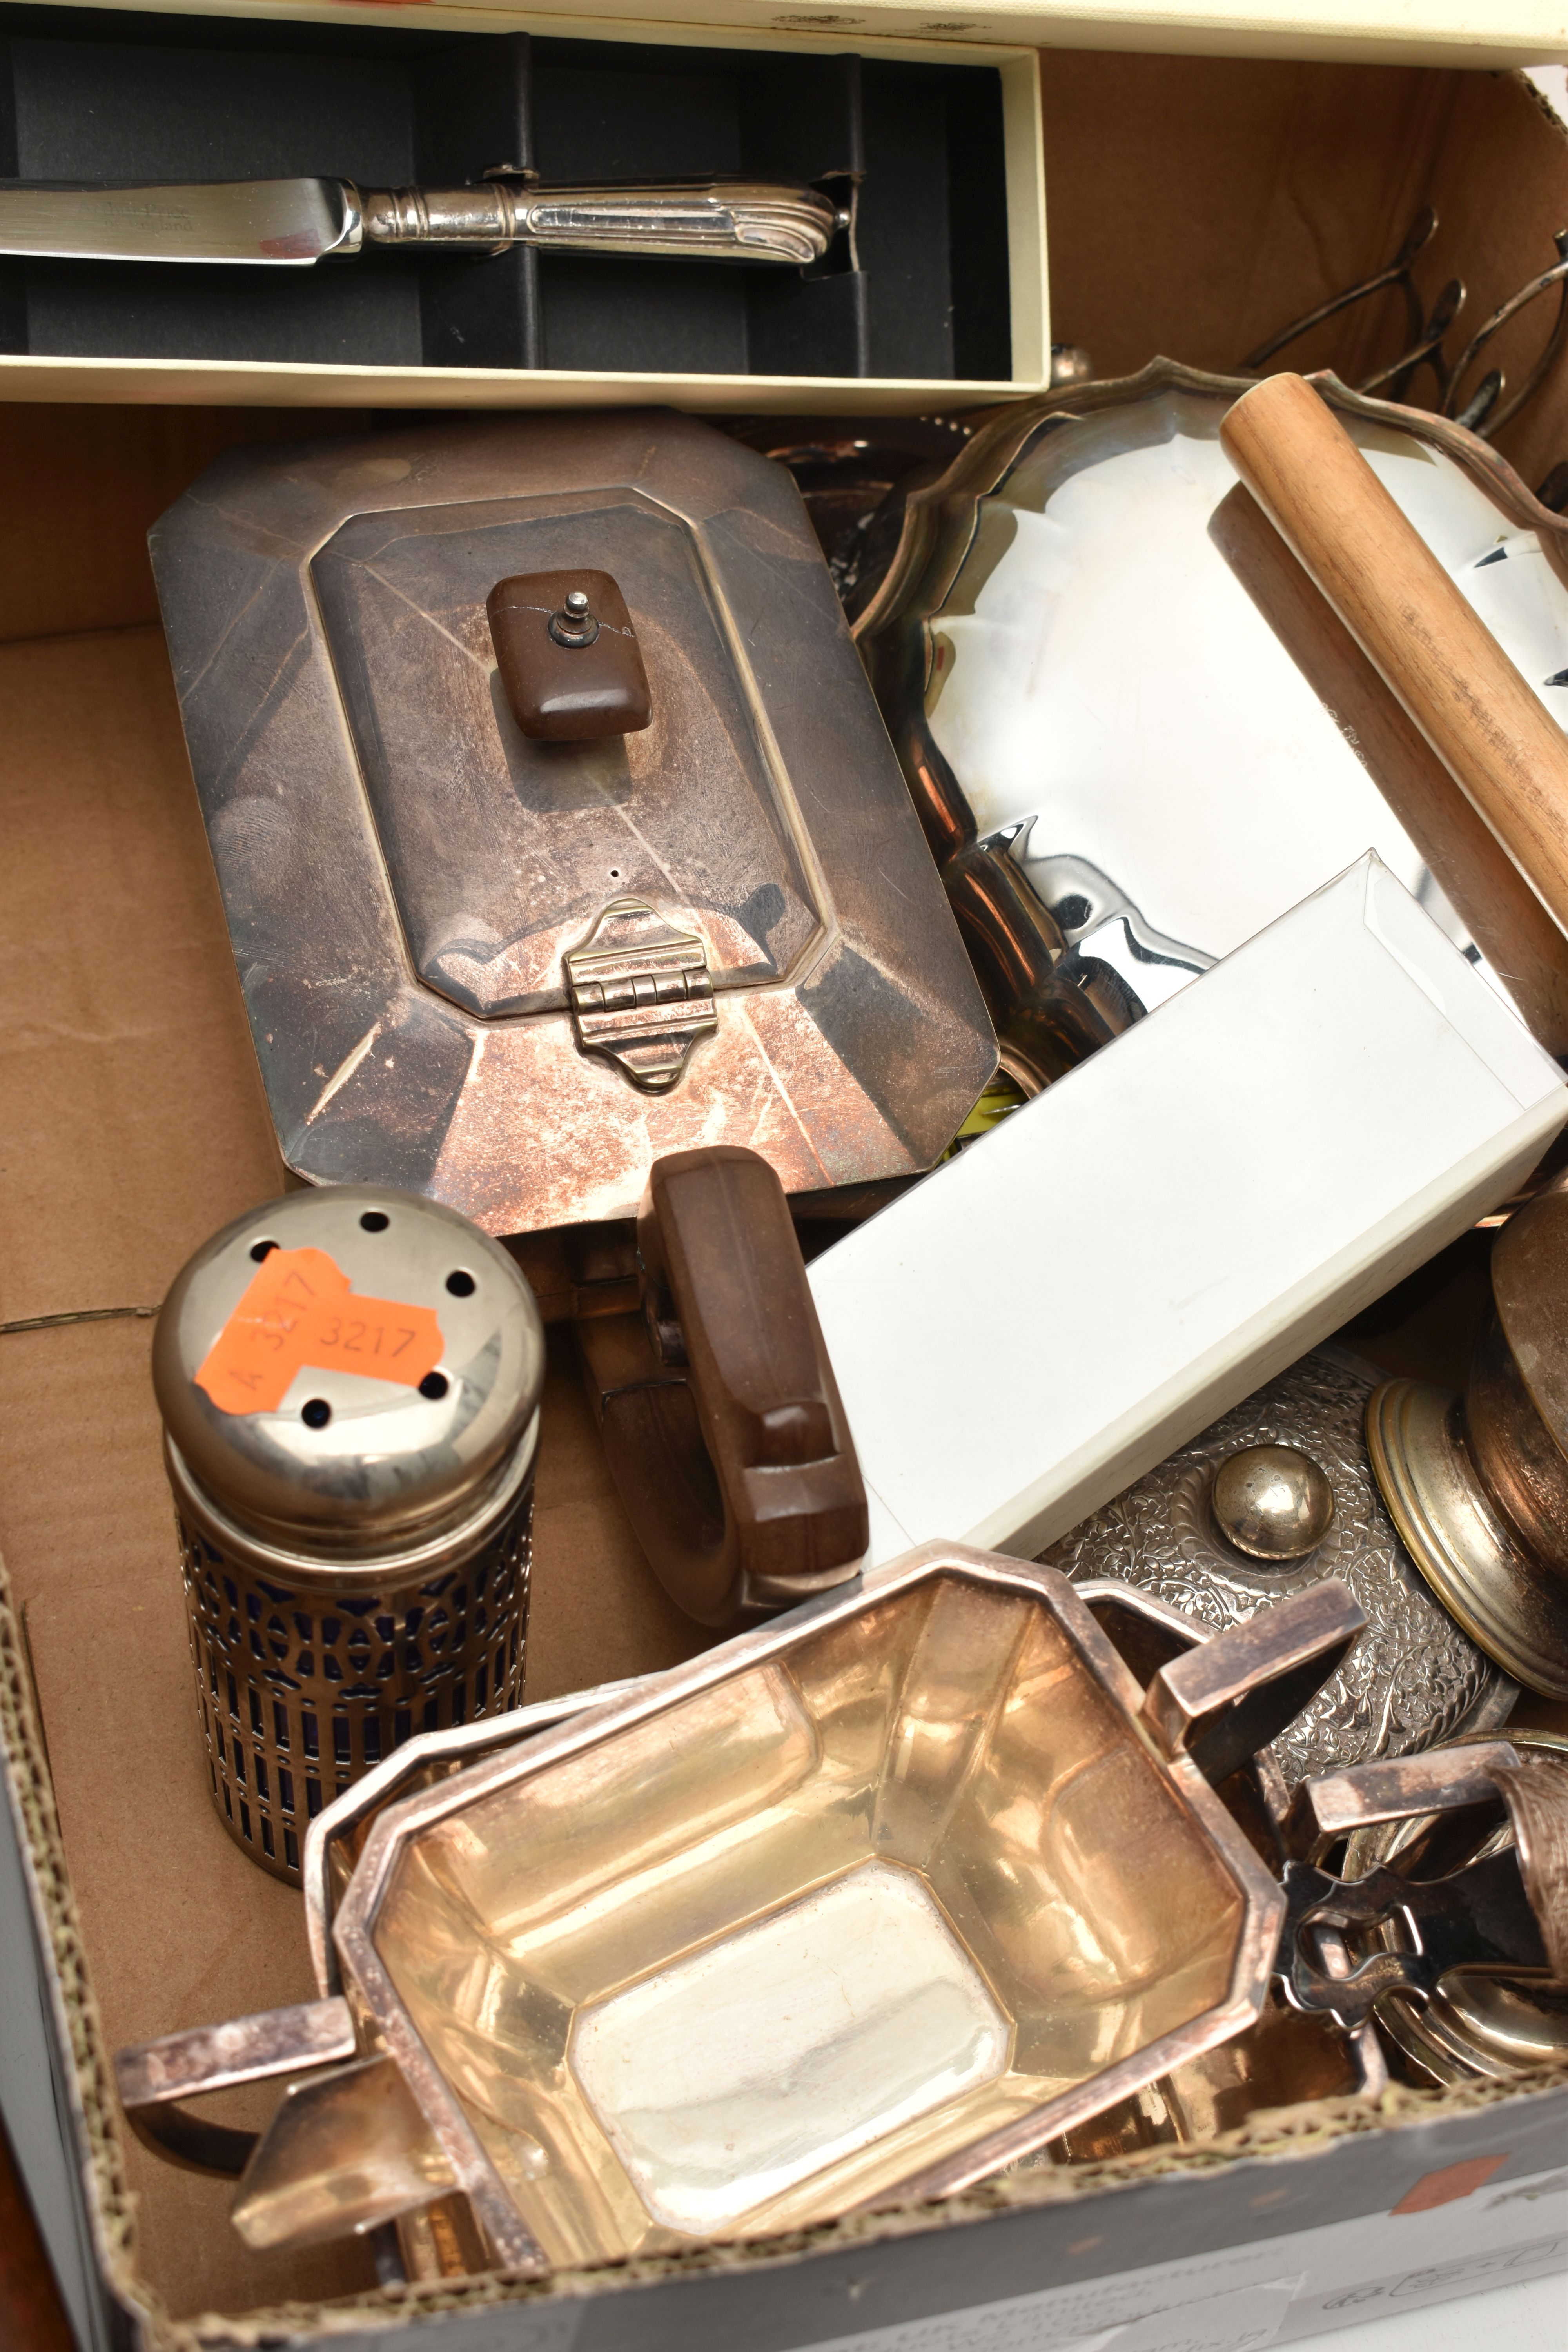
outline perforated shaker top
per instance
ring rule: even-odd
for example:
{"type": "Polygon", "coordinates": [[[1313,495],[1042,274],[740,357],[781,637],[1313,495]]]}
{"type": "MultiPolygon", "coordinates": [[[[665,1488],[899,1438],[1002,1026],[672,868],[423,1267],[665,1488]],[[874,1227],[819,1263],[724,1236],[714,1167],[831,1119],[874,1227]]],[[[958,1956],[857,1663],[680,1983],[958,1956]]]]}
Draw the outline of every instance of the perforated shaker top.
{"type": "Polygon", "coordinates": [[[219,1233],[182,1270],[161,1312],[153,1349],[153,1381],[168,1438],[196,1488],[239,1527],[263,1542],[349,1559],[420,1543],[479,1514],[535,1441],[544,1365],[543,1328],[529,1286],[502,1247],[447,1207],[387,1187],[347,1186],[297,1192],[257,1209],[219,1233]]]}

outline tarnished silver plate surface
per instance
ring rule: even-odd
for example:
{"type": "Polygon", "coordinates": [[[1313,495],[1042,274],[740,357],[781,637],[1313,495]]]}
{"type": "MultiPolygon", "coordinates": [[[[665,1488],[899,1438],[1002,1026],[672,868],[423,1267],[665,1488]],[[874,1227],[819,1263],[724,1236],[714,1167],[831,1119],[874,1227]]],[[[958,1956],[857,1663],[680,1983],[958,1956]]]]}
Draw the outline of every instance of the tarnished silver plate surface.
{"type": "Polygon", "coordinates": [[[384,1181],[432,1194],[492,1232],[512,1233],[632,1213],[655,1157],[706,1143],[746,1144],[769,1160],[792,1193],[920,1171],[943,1150],[994,1070],[994,1037],[798,493],[785,470],[694,419],[655,412],[477,423],[226,455],[153,530],[153,558],[189,747],[270,1105],[287,1163],[313,1182],[384,1181]],[[500,688],[485,602],[499,579],[562,567],[608,569],[626,597],[647,667],[654,719],[641,732],[578,744],[524,739],[500,688]],[[627,1056],[584,1050],[567,965],[611,908],[630,899],[705,954],[713,1014],[653,1092],[627,1056]]]}

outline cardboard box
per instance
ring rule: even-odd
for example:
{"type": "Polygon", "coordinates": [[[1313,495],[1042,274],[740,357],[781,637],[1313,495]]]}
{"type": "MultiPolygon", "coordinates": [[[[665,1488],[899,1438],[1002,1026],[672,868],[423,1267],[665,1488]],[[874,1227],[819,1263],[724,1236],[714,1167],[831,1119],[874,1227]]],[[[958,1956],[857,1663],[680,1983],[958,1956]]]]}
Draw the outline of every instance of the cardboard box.
{"type": "MultiPolygon", "coordinates": [[[[127,2141],[110,2091],[106,2053],[129,2041],[310,1995],[298,1900],[256,1870],[221,1831],[205,1790],[172,1524],[146,1370],[151,1313],[184,1257],[222,1223],[282,1184],[181,740],[141,535],[222,445],[364,425],[365,418],[208,410],[12,407],[0,439],[1,1043],[5,1085],[0,1196],[0,1533],[11,1587],[0,1626],[0,1702],[9,1768],[0,1852],[0,2098],[84,2346],[435,2346],[441,2352],[1005,2351],[1126,2326],[1116,2352],[1281,2341],[1564,2263],[1562,2180],[1568,2088],[1560,2076],[1268,2118],[1217,2146],[999,2185],[941,2210],[845,2221],[806,2238],[521,2288],[496,2281],[384,2298],[362,2248],[253,2258],[226,2227],[225,2187],[167,2168],[127,2141]]],[[[1275,326],[1384,261],[1424,198],[1445,215],[1421,273],[1426,298],[1462,269],[1476,318],[1547,262],[1568,210],[1568,145],[1521,80],[1457,71],[1056,53],[1041,70],[1053,174],[1058,331],[1121,373],[1156,352],[1224,368],[1275,326]]],[[[678,1660],[707,1639],[662,1601],[606,1483],[574,1370],[555,1357],[542,1449],[530,1687],[534,1697],[678,1660]]],[[[1568,371],[1506,434],[1501,446],[1532,484],[1568,451],[1568,371]]],[[[1399,321],[1352,313],[1300,351],[1354,377],[1399,321]]],[[[1390,1368],[1416,1370],[1452,1333],[1452,1302],[1428,1302],[1390,1368]]],[[[1517,372],[1541,323],[1503,355],[1517,372]]]]}
{"type": "Polygon", "coordinates": [[[0,259],[0,397],[439,406],[629,405],[647,402],[719,409],[898,412],[982,404],[1039,388],[1049,380],[1038,83],[1033,50],[784,33],[704,33],[693,27],[435,11],[278,10],[221,3],[213,13],[32,9],[0,26],[0,168],[24,179],[162,184],[330,174],[372,188],[458,185],[498,165],[537,169],[546,183],[689,180],[710,174],[827,183],[854,221],[812,270],[515,249],[498,257],[375,252],[302,268],[0,259]]]}

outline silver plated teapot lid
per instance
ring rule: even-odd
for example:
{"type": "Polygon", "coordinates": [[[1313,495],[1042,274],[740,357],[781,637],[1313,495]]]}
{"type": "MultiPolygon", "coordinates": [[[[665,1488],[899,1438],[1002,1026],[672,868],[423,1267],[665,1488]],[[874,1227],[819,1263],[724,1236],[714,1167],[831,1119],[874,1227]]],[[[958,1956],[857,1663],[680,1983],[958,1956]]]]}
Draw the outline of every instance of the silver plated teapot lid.
{"type": "Polygon", "coordinates": [[[529,1286],[506,1251],[451,1210],[388,1187],[347,1186],[299,1192],[262,1205],[221,1231],[184,1268],[163,1307],[153,1346],[153,1377],[177,1491],[261,1547],[347,1560],[415,1552],[503,1506],[533,1454],[544,1365],[543,1328],[529,1286]]]}

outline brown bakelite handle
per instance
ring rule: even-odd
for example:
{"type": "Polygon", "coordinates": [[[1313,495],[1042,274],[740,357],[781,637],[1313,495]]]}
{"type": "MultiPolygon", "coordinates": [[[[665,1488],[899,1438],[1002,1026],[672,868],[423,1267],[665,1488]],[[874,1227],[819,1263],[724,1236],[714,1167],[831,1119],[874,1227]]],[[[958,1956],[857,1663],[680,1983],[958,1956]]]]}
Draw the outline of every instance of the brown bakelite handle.
{"type": "Polygon", "coordinates": [[[1373,665],[1560,928],[1568,924],[1568,740],[1403,513],[1328,407],[1299,375],[1282,374],[1263,380],[1235,404],[1221,425],[1221,438],[1239,475],[1373,665]]]}
{"type": "Polygon", "coordinates": [[[679,1605],[700,1622],[717,1626],[792,1604],[853,1577],[868,1550],[868,1523],[864,1486],[779,1177],[759,1155],[741,1148],[715,1147],[667,1156],[654,1164],[637,1224],[645,1317],[584,1318],[577,1328],[602,1419],[607,1461],[649,1561],[679,1605]]]}
{"type": "Polygon", "coordinates": [[[651,724],[651,697],[634,625],[618,585],[611,575],[597,570],[517,574],[496,583],[486,604],[500,682],[513,717],[524,736],[547,740],[584,740],[639,731],[651,724]]]}

